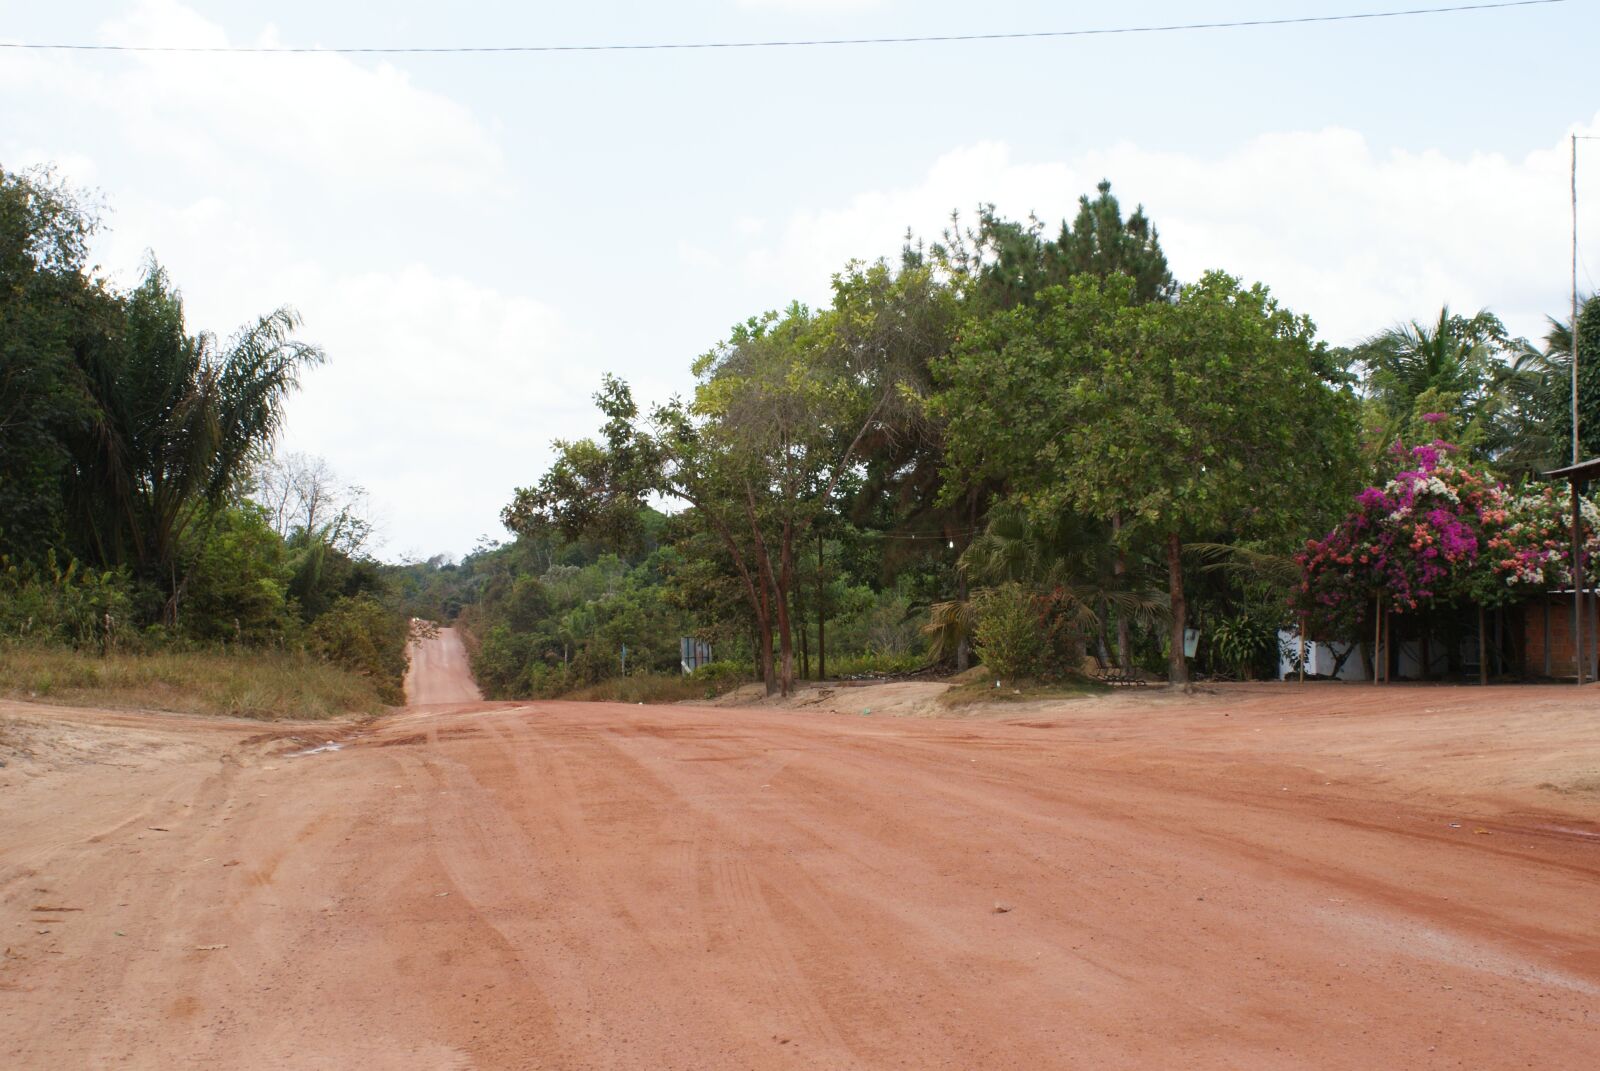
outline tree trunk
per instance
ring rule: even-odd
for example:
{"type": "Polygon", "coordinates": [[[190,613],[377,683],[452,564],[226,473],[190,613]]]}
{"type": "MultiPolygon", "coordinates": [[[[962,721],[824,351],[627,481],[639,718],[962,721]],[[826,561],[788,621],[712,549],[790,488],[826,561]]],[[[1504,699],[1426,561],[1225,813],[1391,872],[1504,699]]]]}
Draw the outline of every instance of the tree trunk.
{"type": "Polygon", "coordinates": [[[824,540],[822,532],[818,530],[817,537],[818,558],[817,575],[817,652],[818,672],[817,679],[821,681],[826,679],[825,664],[825,627],[826,611],[824,599],[824,540]]]}
{"type": "MultiPolygon", "coordinates": [[[[752,534],[760,584],[760,605],[757,615],[763,630],[762,652],[766,695],[771,696],[782,690],[786,696],[788,691],[775,671],[772,650],[772,612],[775,604],[780,630],[780,642],[785,654],[789,654],[790,639],[785,590],[773,575],[771,557],[757,519],[753,489],[746,483],[746,515],[752,534]]],[[[788,669],[792,675],[792,661],[788,669]]]]}
{"type": "Polygon", "coordinates": [[[1374,631],[1373,648],[1371,667],[1371,679],[1375,686],[1379,684],[1381,680],[1382,650],[1382,630],[1383,616],[1381,591],[1375,597],[1374,631]]]}
{"type": "MultiPolygon", "coordinates": [[[[1117,657],[1120,670],[1125,674],[1130,674],[1132,670],[1131,639],[1131,626],[1126,614],[1119,611],[1117,615],[1117,657]]],[[[1127,564],[1125,551],[1118,542],[1113,563],[1113,573],[1119,580],[1127,574],[1127,564]]],[[[1120,515],[1113,514],[1112,521],[1114,537],[1121,529],[1120,515]]]]}
{"type": "Polygon", "coordinates": [[[780,693],[786,697],[793,693],[795,674],[793,632],[793,625],[789,611],[789,594],[793,573],[793,556],[792,551],[793,529],[792,524],[786,520],[782,528],[780,548],[780,560],[776,594],[780,650],[780,693]]]}
{"type": "Polygon", "coordinates": [[[757,661],[765,688],[765,694],[769,696],[776,694],[778,687],[773,654],[772,633],[770,618],[763,612],[757,614],[756,632],[755,636],[757,661]]]}
{"type": "Polygon", "coordinates": [[[803,588],[796,584],[792,590],[794,620],[799,642],[800,656],[800,679],[808,679],[810,675],[809,635],[801,593],[803,588]]]}
{"type": "Polygon", "coordinates": [[[1169,658],[1169,681],[1176,686],[1182,686],[1186,692],[1191,690],[1187,661],[1184,652],[1184,634],[1186,626],[1186,608],[1181,557],[1181,543],[1177,533],[1168,533],[1167,538],[1167,558],[1172,619],[1171,630],[1171,648],[1169,658]]]}
{"type": "MultiPolygon", "coordinates": [[[[965,672],[971,665],[971,648],[970,639],[963,628],[962,632],[958,639],[955,655],[955,666],[958,673],[965,672]]],[[[957,600],[964,608],[969,596],[969,590],[965,574],[958,567],[957,572],[957,600]]],[[[958,616],[958,629],[960,619],[958,616]]]]}

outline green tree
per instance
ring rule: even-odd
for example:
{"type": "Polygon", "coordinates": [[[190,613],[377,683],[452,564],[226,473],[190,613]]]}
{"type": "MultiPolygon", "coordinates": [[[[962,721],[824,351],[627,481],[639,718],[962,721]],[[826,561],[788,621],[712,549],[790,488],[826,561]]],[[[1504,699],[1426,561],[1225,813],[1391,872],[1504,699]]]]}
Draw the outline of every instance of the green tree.
{"type": "Polygon", "coordinates": [[[276,436],[287,395],[297,387],[301,371],[324,360],[320,349],[292,338],[299,318],[285,307],[267,315],[223,343],[210,333],[187,334],[181,298],[162,269],[152,262],[142,283],[127,299],[122,344],[115,352],[98,355],[82,372],[92,404],[90,423],[75,444],[77,475],[70,485],[69,514],[82,552],[107,565],[132,564],[136,571],[164,589],[163,620],[175,625],[185,585],[178,550],[193,529],[204,527],[218,508],[237,495],[258,450],[276,436]]]}
{"type": "Polygon", "coordinates": [[[1131,278],[1136,303],[1171,300],[1177,289],[1155,229],[1140,207],[1126,219],[1107,179],[1098,184],[1097,197],[1081,196],[1075,220],[1062,222],[1054,240],[1046,237],[1046,224],[1034,216],[1023,223],[1000,218],[992,204],[980,206],[976,228],[963,229],[957,217],[932,251],[935,260],[954,275],[962,292],[976,310],[1007,309],[1036,301],[1039,293],[1050,286],[1065,285],[1075,275],[1092,275],[1102,279],[1118,273],[1131,278]]]}
{"type": "Polygon", "coordinates": [[[1424,421],[1437,411],[1453,417],[1457,426],[1453,437],[1462,445],[1483,454],[1493,440],[1493,423],[1506,403],[1499,388],[1507,383],[1505,372],[1509,358],[1526,344],[1511,338],[1501,321],[1486,309],[1469,317],[1453,313],[1445,306],[1431,325],[1413,321],[1385,330],[1367,340],[1352,354],[1366,371],[1366,391],[1384,421],[1385,443],[1425,441],[1434,436],[1424,421]]]}
{"type": "Polygon", "coordinates": [[[908,333],[876,330],[883,305],[931,280],[929,268],[908,269],[895,276],[882,264],[853,269],[837,282],[834,305],[820,315],[798,304],[736,325],[729,338],[694,362],[697,385],[692,399],[673,399],[642,418],[627,385],[609,376],[596,399],[605,417],[604,442],[557,443],[558,460],[534,488],[521,489],[501,516],[511,530],[527,534],[553,524],[569,536],[602,533],[618,539],[631,537],[630,519],[649,495],[663,495],[688,504],[687,515],[722,544],[752,610],[762,673],[770,690],[789,692],[795,676],[792,594],[798,579],[796,548],[834,505],[839,488],[857,472],[867,440],[915,402],[917,347],[907,345],[908,333]],[[770,653],[774,629],[780,657],[770,653]]]}
{"type": "Polygon", "coordinates": [[[1016,309],[978,327],[952,356],[940,405],[951,416],[951,463],[971,469],[1001,468],[1036,509],[1072,508],[1120,525],[1118,539],[1151,538],[1164,550],[1171,612],[1170,677],[1177,684],[1189,680],[1182,640],[1186,619],[1182,553],[1184,539],[1215,531],[1279,535],[1308,529],[1309,517],[1349,481],[1355,441],[1354,400],[1328,385],[1320,374],[1324,357],[1310,321],[1281,309],[1264,286],[1243,287],[1231,276],[1210,272],[1171,303],[1138,304],[1131,280],[1117,275],[1104,282],[1084,275],[1042,294],[1039,309],[1016,309]]]}
{"type": "Polygon", "coordinates": [[[73,459],[68,440],[93,412],[81,381],[80,368],[113,346],[121,320],[116,296],[87,271],[87,244],[96,227],[96,217],[83,198],[47,169],[19,173],[0,170],[0,554],[42,565],[47,552],[66,550],[67,534],[63,489],[72,472],[73,459]]]}
{"type": "MultiPolygon", "coordinates": [[[[1600,296],[1592,295],[1581,304],[1579,314],[1579,344],[1581,348],[1578,373],[1579,453],[1581,461],[1600,456],[1600,296]]],[[[1559,465],[1570,464],[1572,456],[1570,377],[1571,372],[1572,334],[1570,321],[1551,320],[1551,328],[1546,337],[1546,353],[1550,363],[1549,388],[1546,395],[1547,424],[1557,429],[1551,436],[1556,440],[1553,460],[1559,465]]]]}

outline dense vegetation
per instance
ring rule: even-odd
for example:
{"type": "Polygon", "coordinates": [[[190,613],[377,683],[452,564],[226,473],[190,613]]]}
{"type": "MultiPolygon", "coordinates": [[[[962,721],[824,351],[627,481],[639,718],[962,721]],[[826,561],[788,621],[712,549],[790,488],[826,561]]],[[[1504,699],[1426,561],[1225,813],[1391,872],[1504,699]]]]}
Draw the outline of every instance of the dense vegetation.
{"type": "MultiPolygon", "coordinates": [[[[555,461],[502,510],[511,542],[395,567],[371,560],[360,496],[314,459],[272,453],[287,398],[323,353],[296,337],[296,315],[278,308],[225,340],[187,327],[180,292],[153,258],[134,289],[115,290],[86,263],[95,214],[50,172],[0,173],[0,642],[102,653],[267,651],[349,668],[397,699],[409,617],[459,622],[488,695],[698,695],[750,677],[785,693],[801,678],[969,667],[977,656],[999,677],[1061,683],[1098,667],[1169,676],[1265,674],[1277,662],[1277,628],[1300,621],[1325,638],[1353,638],[1377,608],[1404,613],[1500,604],[1531,585],[1568,582],[1555,498],[1531,477],[1570,458],[1571,325],[1553,320],[1541,345],[1512,337],[1494,314],[1441,311],[1341,350],[1325,345],[1309,317],[1283,307],[1267,286],[1214,270],[1186,283],[1173,278],[1151,220],[1123,210],[1105,182],[1056,228],[983,210],[930,243],[909,242],[897,262],[844,265],[823,309],[797,304],[749,318],[691,363],[690,393],[643,407],[620,377],[601,379],[597,435],[555,444],[555,461]],[[682,679],[682,638],[710,643],[716,659],[682,679]],[[1184,654],[1188,628],[1204,637],[1194,657],[1184,654]]],[[[1600,454],[1600,301],[1581,312],[1582,454],[1600,454]]],[[[43,655],[36,680],[58,675],[43,655]]]]}
{"type": "MultiPolygon", "coordinates": [[[[1107,183],[1052,233],[1040,220],[1008,221],[988,208],[931,244],[908,244],[898,263],[849,264],[837,275],[827,308],[790,307],[748,319],[692,364],[693,393],[642,410],[625,381],[606,376],[596,397],[603,423],[596,438],[556,443],[555,463],[503,511],[516,542],[462,564],[474,578],[479,669],[501,694],[540,692],[619,673],[623,642],[651,669],[670,670],[679,634],[707,638],[776,693],[848,656],[878,655],[879,668],[908,668],[917,660],[902,643],[876,647],[837,626],[867,616],[925,633],[922,661],[965,670],[974,649],[995,672],[1017,678],[1066,679],[1083,673],[1087,660],[1189,680],[1191,660],[1206,674],[1270,673],[1278,656],[1277,630],[1305,611],[1306,542],[1330,531],[1363,486],[1391,478],[1393,449],[1429,444],[1448,431],[1463,462],[1499,487],[1563,463],[1569,456],[1570,327],[1555,321],[1542,346],[1511,336],[1491,312],[1450,313],[1381,331],[1356,348],[1330,349],[1307,317],[1284,308],[1266,286],[1212,271],[1185,285],[1171,277],[1157,231],[1140,210],[1125,218],[1107,183]],[[553,593],[568,567],[592,578],[616,607],[591,626],[570,627],[573,609],[606,605],[553,593]],[[1184,655],[1185,627],[1204,635],[1194,660],[1184,655]]],[[[1600,451],[1600,304],[1583,311],[1583,452],[1600,451]]],[[[1425,593],[1430,604],[1469,597],[1460,587],[1425,593]]],[[[1338,627],[1359,627],[1361,610],[1338,627]]]]}
{"type": "Polygon", "coordinates": [[[84,199],[47,171],[0,173],[0,643],[74,646],[107,654],[223,648],[308,653],[367,677],[380,698],[399,700],[407,627],[387,592],[382,568],[364,554],[365,525],[325,468],[298,458],[274,458],[270,452],[288,400],[303,371],[325,359],[319,349],[296,338],[296,314],[279,307],[225,339],[187,327],[181,294],[154,258],[136,287],[124,292],[111,287],[86,261],[97,219],[84,199]]]}

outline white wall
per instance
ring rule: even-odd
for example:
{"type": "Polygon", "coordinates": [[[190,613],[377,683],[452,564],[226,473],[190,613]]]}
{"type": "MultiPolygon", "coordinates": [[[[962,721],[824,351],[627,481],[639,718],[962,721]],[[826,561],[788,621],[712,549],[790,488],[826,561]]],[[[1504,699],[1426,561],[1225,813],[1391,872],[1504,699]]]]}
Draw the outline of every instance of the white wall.
{"type": "MultiPolygon", "coordinates": [[[[1326,677],[1332,674],[1337,658],[1353,645],[1314,642],[1307,642],[1306,647],[1306,676],[1317,675],[1326,677]]],[[[1299,639],[1297,631],[1292,629],[1282,629],[1278,632],[1280,655],[1280,679],[1287,679],[1297,675],[1292,657],[1298,648],[1299,639]]],[[[1344,681],[1363,681],[1369,679],[1361,653],[1357,651],[1352,653],[1340,670],[1337,679],[1344,681]]]]}

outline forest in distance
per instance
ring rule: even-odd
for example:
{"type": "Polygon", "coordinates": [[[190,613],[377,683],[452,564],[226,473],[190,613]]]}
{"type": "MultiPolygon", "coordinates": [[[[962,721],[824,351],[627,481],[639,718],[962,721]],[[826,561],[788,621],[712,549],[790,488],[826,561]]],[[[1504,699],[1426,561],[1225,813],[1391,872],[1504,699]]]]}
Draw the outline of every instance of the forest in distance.
{"type": "MultiPolygon", "coordinates": [[[[97,220],[90,202],[51,170],[0,173],[0,645],[138,656],[194,650],[326,662],[364,680],[380,702],[397,702],[412,619],[458,624],[485,694],[499,698],[567,696],[628,675],[680,679],[679,638],[707,640],[717,655],[671,695],[704,694],[753,678],[784,694],[803,678],[963,670],[979,662],[1006,679],[1074,682],[1093,664],[1156,678],[1269,676],[1279,662],[1278,629],[1299,622],[1338,640],[1364,629],[1375,591],[1404,591],[1408,614],[1493,601],[1570,578],[1542,473],[1570,458],[1571,323],[1554,315],[1543,339],[1514,338],[1491,310],[1428,309],[1351,347],[1328,347],[1307,315],[1282,307],[1267,285],[1215,271],[1185,282],[1172,276],[1154,222],[1100,185],[1067,221],[1010,220],[983,206],[936,236],[909,236],[898,260],[841,265],[825,308],[796,305],[750,317],[689,365],[687,394],[643,405],[617,376],[598,383],[595,436],[554,444],[553,461],[504,504],[505,543],[486,543],[463,558],[385,564],[373,557],[363,495],[317,460],[276,450],[279,429],[303,373],[332,356],[302,338],[294,311],[278,307],[224,338],[187,325],[179,286],[153,258],[132,290],[116,290],[87,261],[97,220]],[[1186,627],[1204,637],[1191,658],[1183,652],[1186,627]]],[[[1589,298],[1580,311],[1581,455],[1600,455],[1600,304],[1589,298]]]]}

